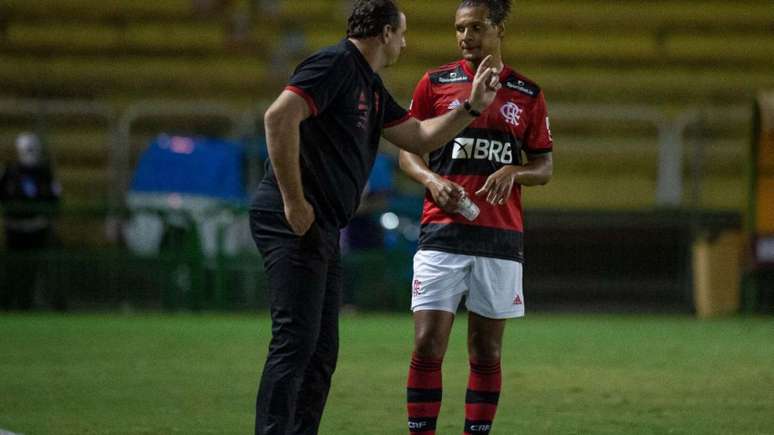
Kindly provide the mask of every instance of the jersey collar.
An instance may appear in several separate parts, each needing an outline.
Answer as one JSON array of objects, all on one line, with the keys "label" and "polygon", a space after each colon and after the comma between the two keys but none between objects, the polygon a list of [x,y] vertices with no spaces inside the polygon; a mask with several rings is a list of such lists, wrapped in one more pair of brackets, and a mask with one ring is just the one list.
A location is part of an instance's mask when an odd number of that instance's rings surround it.
[{"label": "jersey collar", "polygon": [[[468,75],[471,80],[473,80],[475,76],[475,70],[472,69],[470,64],[464,59],[458,61],[462,66],[464,72]],[[500,81],[507,79],[511,72],[511,69],[507,65],[503,63],[503,67],[500,73]]]}]

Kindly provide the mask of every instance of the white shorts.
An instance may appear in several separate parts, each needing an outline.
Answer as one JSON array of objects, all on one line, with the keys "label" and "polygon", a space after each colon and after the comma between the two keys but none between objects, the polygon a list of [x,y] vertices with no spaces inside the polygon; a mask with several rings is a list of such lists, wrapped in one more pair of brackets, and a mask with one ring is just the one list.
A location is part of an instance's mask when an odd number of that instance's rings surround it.
[{"label": "white shorts", "polygon": [[419,250],[414,257],[414,270],[411,311],[440,310],[455,313],[463,296],[467,294],[466,303],[467,310],[487,318],[500,319],[519,317],[524,316],[524,301],[522,283],[522,264],[516,261],[486,257],[457,254],[428,250]]}]

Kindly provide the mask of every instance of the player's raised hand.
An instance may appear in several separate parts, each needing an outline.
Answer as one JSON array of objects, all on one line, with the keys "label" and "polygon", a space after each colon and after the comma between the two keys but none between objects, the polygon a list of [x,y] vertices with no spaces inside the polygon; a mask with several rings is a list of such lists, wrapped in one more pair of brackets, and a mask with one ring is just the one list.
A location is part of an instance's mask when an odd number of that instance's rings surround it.
[{"label": "player's raised hand", "polygon": [[285,202],[284,207],[285,216],[293,232],[297,235],[302,236],[308,231],[315,219],[314,211],[312,207],[306,199],[302,198],[301,200],[293,202]]},{"label": "player's raised hand", "polygon": [[492,102],[501,86],[499,79],[500,70],[491,66],[493,55],[488,55],[481,62],[477,70],[473,81],[471,94],[469,100],[472,107],[476,111],[481,112],[487,108]]},{"label": "player's raised hand", "polygon": [[434,202],[443,210],[448,213],[455,213],[459,206],[459,200],[464,196],[464,188],[458,184],[439,176],[435,176],[430,181],[426,183],[426,187],[430,192]]},{"label": "player's raised hand", "polygon": [[486,201],[493,205],[504,205],[510,196],[516,177],[515,167],[509,165],[503,167],[489,176],[482,187],[476,192],[476,196],[481,196],[486,195]]}]

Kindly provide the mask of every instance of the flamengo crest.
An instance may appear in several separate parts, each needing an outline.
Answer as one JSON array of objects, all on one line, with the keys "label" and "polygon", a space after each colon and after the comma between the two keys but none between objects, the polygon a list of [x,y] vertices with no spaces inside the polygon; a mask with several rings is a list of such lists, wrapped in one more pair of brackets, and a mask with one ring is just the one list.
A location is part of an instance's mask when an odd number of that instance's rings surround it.
[{"label": "flamengo crest", "polygon": [[422,284],[420,280],[416,279],[414,279],[412,287],[413,294],[416,295],[420,295],[422,292]]},{"label": "flamengo crest", "polygon": [[518,126],[519,124],[520,116],[523,111],[519,106],[512,102],[508,102],[501,107],[500,112],[504,118],[506,122],[514,126]]}]

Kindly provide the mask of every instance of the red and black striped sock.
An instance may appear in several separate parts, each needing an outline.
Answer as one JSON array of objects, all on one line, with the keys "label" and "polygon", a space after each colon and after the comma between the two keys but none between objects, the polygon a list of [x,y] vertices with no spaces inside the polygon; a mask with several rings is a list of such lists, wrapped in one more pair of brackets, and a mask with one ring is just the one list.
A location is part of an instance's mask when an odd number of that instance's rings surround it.
[{"label": "red and black striped sock", "polygon": [[465,426],[464,435],[489,434],[494,420],[501,388],[501,371],[500,362],[479,362],[470,360],[470,374],[466,396],[465,413]]},{"label": "red and black striped sock", "polygon": [[442,391],[442,374],[441,370],[442,360],[425,358],[412,354],[407,384],[407,404],[409,433],[413,435],[435,435],[436,422],[441,407]]}]

